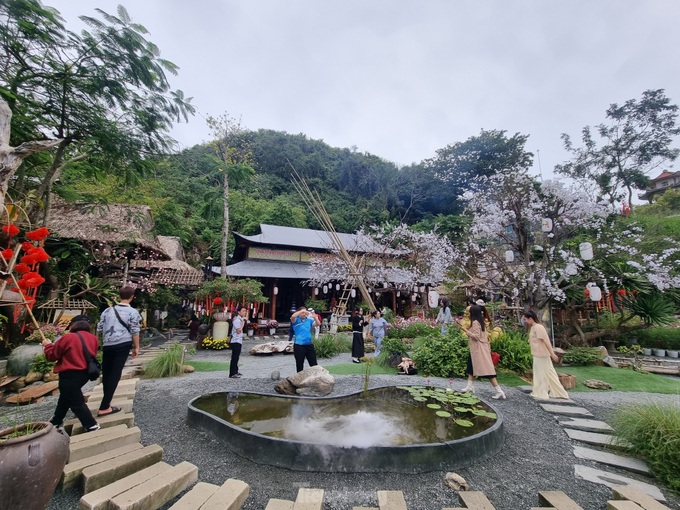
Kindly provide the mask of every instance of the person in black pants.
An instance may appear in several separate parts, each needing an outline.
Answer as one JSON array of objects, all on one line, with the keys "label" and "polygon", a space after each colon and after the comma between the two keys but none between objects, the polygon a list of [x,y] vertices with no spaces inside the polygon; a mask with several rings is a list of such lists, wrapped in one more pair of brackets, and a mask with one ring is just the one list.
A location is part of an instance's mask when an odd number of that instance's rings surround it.
[{"label": "person in black pants", "polygon": [[351,321],[353,334],[352,353],[352,359],[353,363],[361,363],[360,359],[365,356],[365,349],[363,335],[363,327],[369,323],[365,320],[362,308],[358,308],[352,316]]},{"label": "person in black pants", "polygon": [[54,414],[50,421],[56,428],[62,428],[64,419],[69,409],[71,409],[86,431],[98,430],[99,426],[86,404],[81,388],[89,381],[87,366],[87,359],[83,348],[87,348],[92,358],[96,356],[99,345],[97,337],[90,333],[90,319],[86,316],[81,315],[74,318],[69,325],[69,332],[58,339],[54,343],[47,339],[42,342],[46,359],[50,361],[57,361],[53,371],[59,374],[59,397]]}]

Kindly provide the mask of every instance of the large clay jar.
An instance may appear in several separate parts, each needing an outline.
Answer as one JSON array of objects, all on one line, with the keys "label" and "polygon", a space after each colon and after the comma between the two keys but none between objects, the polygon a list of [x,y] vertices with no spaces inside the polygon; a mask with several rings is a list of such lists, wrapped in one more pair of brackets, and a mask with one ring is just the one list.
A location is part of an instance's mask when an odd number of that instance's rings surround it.
[{"label": "large clay jar", "polygon": [[4,440],[1,438],[14,432],[14,427],[0,431],[0,508],[34,510],[45,510],[58,483],[69,456],[69,436],[59,432],[50,422],[37,422],[18,426],[16,430],[21,431],[31,427],[37,431],[27,435]]}]

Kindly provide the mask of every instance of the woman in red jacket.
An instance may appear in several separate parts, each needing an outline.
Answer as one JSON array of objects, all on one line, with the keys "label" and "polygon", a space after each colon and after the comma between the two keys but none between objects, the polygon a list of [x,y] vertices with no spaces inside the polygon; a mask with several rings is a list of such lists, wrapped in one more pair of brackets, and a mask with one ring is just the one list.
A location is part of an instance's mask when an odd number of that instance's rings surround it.
[{"label": "woman in red jacket", "polygon": [[46,358],[50,361],[57,361],[53,371],[59,374],[59,397],[54,415],[49,421],[58,428],[63,426],[63,421],[69,409],[71,409],[86,431],[94,431],[100,428],[86,404],[81,388],[89,381],[87,369],[87,364],[81,336],[92,357],[96,356],[99,345],[97,337],[90,332],[91,325],[89,317],[82,315],[72,318],[69,326],[69,332],[58,339],[53,343],[47,339],[42,342]]}]

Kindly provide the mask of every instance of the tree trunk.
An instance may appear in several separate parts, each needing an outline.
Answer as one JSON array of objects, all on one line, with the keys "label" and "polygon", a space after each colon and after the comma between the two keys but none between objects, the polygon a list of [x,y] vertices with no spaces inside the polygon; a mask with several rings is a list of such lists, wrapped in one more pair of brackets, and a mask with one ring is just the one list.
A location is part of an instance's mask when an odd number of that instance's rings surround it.
[{"label": "tree trunk", "polygon": [[221,254],[221,272],[220,270],[221,277],[226,278],[227,274],[226,265],[227,267],[227,251],[229,231],[229,181],[227,169],[225,167],[224,173],[223,196],[224,203],[222,235]]},{"label": "tree trunk", "polygon": [[59,144],[61,140],[43,140],[26,142],[15,148],[9,146],[12,113],[7,102],[0,98],[0,208],[4,207],[6,194],[11,180],[17,170],[21,165],[24,159],[32,154],[48,150]]}]

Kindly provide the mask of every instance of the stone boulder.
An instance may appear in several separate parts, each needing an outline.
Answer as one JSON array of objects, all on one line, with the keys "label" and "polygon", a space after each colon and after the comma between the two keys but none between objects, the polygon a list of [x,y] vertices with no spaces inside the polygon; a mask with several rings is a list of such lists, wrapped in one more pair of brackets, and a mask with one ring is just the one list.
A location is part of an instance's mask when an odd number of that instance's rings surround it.
[{"label": "stone boulder", "polygon": [[306,369],[276,383],[275,390],[281,394],[311,396],[325,396],[331,393],[335,382],[333,376],[323,367],[317,365]]},{"label": "stone boulder", "polygon": [[456,473],[452,472],[447,472],[444,479],[444,484],[448,487],[455,491],[469,491],[469,485],[465,479],[461,476]]},{"label": "stone boulder", "polygon": [[7,368],[7,372],[12,375],[19,376],[24,376],[29,373],[31,364],[33,363],[35,356],[44,353],[41,344],[25,344],[13,349],[8,358]]},{"label": "stone boulder", "polygon": [[593,389],[606,390],[612,389],[612,386],[610,384],[603,381],[597,380],[586,380],[582,382],[586,386]]},{"label": "stone boulder", "polygon": [[249,350],[249,354],[255,355],[259,355],[279,353],[293,353],[293,343],[286,340],[281,340],[283,341],[269,342],[265,343],[256,345]]},{"label": "stone boulder", "polygon": [[32,371],[28,371],[30,372],[26,375],[25,382],[27,385],[32,384],[38,381],[42,381],[43,379],[43,374],[42,372]]},{"label": "stone boulder", "polygon": [[567,373],[557,372],[558,377],[561,384],[565,390],[573,389],[576,385],[577,380],[575,376]]},{"label": "stone boulder", "polygon": [[43,379],[44,382],[48,382],[55,381],[59,379],[59,375],[57,374],[52,371],[49,372],[44,374]]}]

